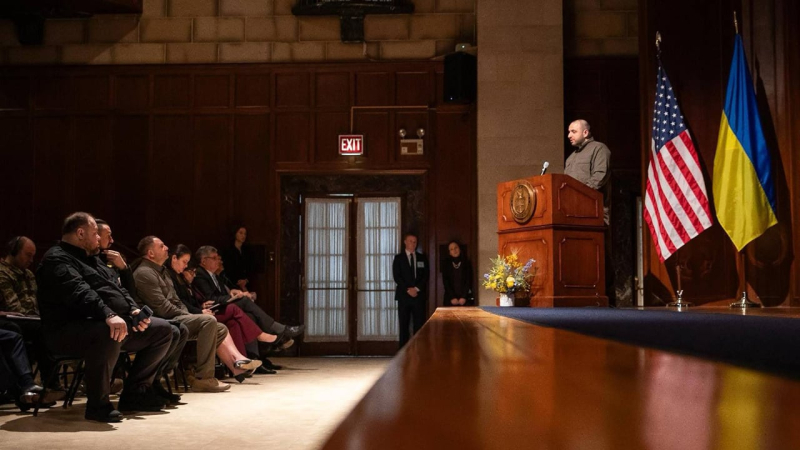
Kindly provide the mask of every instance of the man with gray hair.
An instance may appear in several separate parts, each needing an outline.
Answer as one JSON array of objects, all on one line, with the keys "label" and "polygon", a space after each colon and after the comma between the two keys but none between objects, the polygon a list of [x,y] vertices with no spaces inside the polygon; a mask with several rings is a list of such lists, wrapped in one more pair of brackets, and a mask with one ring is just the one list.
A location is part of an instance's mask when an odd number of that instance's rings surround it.
[{"label": "man with gray hair", "polygon": [[[304,325],[288,326],[277,322],[253,302],[252,294],[228,286],[222,278],[218,277],[216,273],[220,267],[221,259],[216,248],[211,246],[201,246],[194,254],[200,265],[196,273],[196,277],[193,282],[193,286],[207,301],[222,304],[235,300],[237,305],[266,333],[275,334],[278,338],[273,345],[282,348],[290,346],[294,338],[303,333]],[[248,349],[248,354],[259,356],[256,351]]]},{"label": "man with gray hair", "polygon": [[589,187],[601,191],[604,195],[604,220],[607,226],[609,222],[609,214],[610,196],[607,187],[610,176],[610,151],[606,145],[593,139],[590,125],[586,120],[578,119],[570,124],[568,130],[568,138],[572,146],[577,148],[566,160],[564,173],[574,178]]}]

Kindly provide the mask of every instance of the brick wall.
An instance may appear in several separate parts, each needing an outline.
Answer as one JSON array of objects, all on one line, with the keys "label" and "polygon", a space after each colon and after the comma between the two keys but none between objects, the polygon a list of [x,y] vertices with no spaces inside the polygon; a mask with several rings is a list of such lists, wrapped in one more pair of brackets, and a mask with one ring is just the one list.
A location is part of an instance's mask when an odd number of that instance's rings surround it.
[{"label": "brick wall", "polygon": [[564,48],[566,57],[599,56],[634,56],[638,54],[638,23],[637,0],[564,0]]},{"label": "brick wall", "polygon": [[475,44],[476,27],[475,0],[415,0],[416,12],[411,15],[368,15],[365,21],[365,44],[345,44],[340,42],[338,17],[294,17],[290,11],[296,0],[144,0],[143,15],[98,15],[88,19],[46,20],[44,44],[40,46],[20,46],[10,20],[0,20],[0,62],[7,64],[84,64],[205,63],[327,61],[426,59],[452,52],[456,43],[465,42]]}]

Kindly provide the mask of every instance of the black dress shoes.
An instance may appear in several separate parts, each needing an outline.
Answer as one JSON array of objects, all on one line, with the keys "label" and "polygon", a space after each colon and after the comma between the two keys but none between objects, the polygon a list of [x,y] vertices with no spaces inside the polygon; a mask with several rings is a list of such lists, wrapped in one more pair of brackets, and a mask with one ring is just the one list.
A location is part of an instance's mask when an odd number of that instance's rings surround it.
[{"label": "black dress shoes", "polygon": [[266,358],[261,359],[263,366],[270,370],[276,370],[274,371],[280,370],[284,367],[283,366],[274,364],[273,362]]},{"label": "black dress shoes", "polygon": [[294,338],[302,334],[303,333],[305,328],[304,325],[299,325],[297,326],[286,326],[285,330],[283,334],[285,336],[288,338]]},{"label": "black dress shoes", "polygon": [[38,402],[43,389],[40,385],[32,384],[22,390],[22,394],[15,400],[15,404],[21,411],[25,412],[34,407],[36,402]]},{"label": "black dress shoes", "polygon": [[85,413],[85,419],[109,423],[120,422],[123,417],[122,413],[114,408],[112,404],[108,404],[100,407],[93,407],[87,406]]},{"label": "black dress shoes", "polygon": [[262,365],[263,366],[258,367],[255,371],[256,374],[274,374],[278,373],[274,370],[269,369]]},{"label": "black dress shoes", "polygon": [[181,400],[181,395],[171,393],[160,384],[156,382],[153,385],[153,390],[156,395],[165,401],[167,405],[174,405],[178,404]]},{"label": "black dress shoes", "polygon": [[118,406],[119,410],[124,411],[159,412],[166,406],[166,401],[159,396],[151,388],[143,391],[126,392],[125,389],[121,394]]}]

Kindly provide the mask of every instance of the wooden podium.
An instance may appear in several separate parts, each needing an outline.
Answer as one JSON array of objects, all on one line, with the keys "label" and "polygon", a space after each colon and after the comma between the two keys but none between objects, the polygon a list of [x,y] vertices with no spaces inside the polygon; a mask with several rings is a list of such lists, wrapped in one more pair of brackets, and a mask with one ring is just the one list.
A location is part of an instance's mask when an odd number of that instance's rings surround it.
[{"label": "wooden podium", "polygon": [[[498,253],[505,256],[515,251],[523,262],[534,257],[536,274],[531,293],[530,306],[541,307],[557,307],[608,306],[608,298],[605,292],[605,253],[603,207],[603,194],[584,185],[570,176],[561,174],[550,174],[500,183],[497,189]],[[526,200],[526,182],[535,194]],[[529,219],[523,220],[526,214],[531,214]]]}]

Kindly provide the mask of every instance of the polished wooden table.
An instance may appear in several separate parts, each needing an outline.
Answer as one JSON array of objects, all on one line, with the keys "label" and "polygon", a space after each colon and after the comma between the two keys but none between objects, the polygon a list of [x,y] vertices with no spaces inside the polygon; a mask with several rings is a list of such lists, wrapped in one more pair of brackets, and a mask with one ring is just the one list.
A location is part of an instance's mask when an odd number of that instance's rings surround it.
[{"label": "polished wooden table", "polygon": [[387,371],[336,430],[323,448],[328,449],[779,449],[800,449],[800,381],[691,357],[585,336],[577,333],[538,326],[490,314],[478,308],[439,308],[429,321],[389,365]]}]

